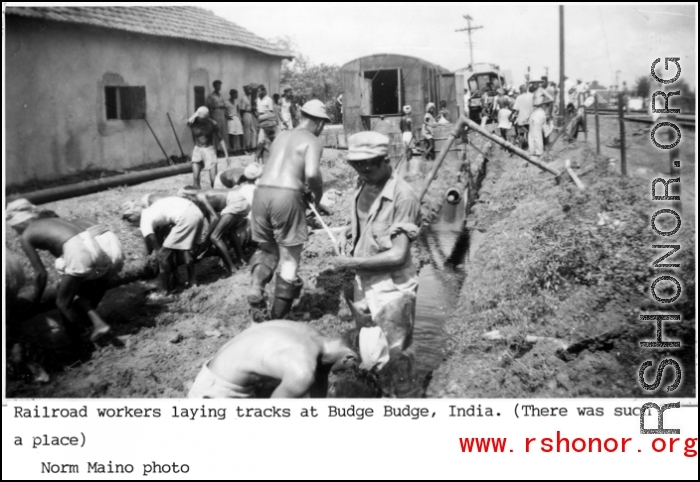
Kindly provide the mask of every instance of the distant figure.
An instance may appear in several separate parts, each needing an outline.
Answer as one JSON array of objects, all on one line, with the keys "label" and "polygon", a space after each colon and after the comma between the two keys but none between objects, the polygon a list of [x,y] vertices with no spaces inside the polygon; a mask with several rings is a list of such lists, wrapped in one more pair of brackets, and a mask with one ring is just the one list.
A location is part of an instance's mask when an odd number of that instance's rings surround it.
[{"label": "distant figure", "polygon": [[237,89],[231,89],[229,93],[231,98],[226,102],[228,126],[228,132],[230,148],[235,156],[241,153],[243,146],[243,127],[239,111],[238,94]]},{"label": "distant figure", "polygon": [[284,318],[290,310],[294,299],[300,295],[303,282],[297,274],[303,247],[308,238],[306,216],[306,203],[304,191],[306,185],[312,196],[311,202],[318,207],[323,193],[320,165],[323,147],[318,137],[330,119],[326,113],[325,106],[320,100],[312,99],[301,108],[303,120],[294,130],[281,132],[271,146],[269,159],[259,183],[253,202],[251,228],[253,240],[260,243],[259,249],[251,259],[252,278],[248,301],[255,308],[263,306],[265,285],[271,280],[281,259],[281,269],[276,279],[274,299],[270,313],[272,319]]},{"label": "distant figure", "polygon": [[441,100],[439,103],[440,107],[437,118],[436,119],[437,123],[442,124],[449,123],[451,122],[450,117],[450,113],[447,108],[447,104],[445,100]]},{"label": "distant figure", "polygon": [[490,82],[489,86],[484,88],[480,97],[481,103],[481,127],[485,128],[487,123],[490,118],[491,114],[491,106],[489,102]]},{"label": "distant figure", "polygon": [[277,126],[271,121],[265,121],[261,123],[261,127],[264,131],[266,137],[257,145],[255,159],[258,164],[262,166],[266,165],[269,158],[271,144],[276,139],[278,131]]},{"label": "distant figure", "polygon": [[[249,327],[219,349],[215,356],[207,361],[198,375],[188,394],[188,398],[249,398],[260,396],[256,389],[266,380],[276,381],[278,385],[271,394],[271,398],[301,398],[310,396],[325,397],[327,393],[328,375],[332,371],[345,369],[356,366],[358,356],[345,337],[327,337],[307,324],[284,320],[274,320],[266,323]],[[351,387],[346,379],[336,387],[335,397],[375,398],[381,393],[375,379],[371,385],[364,380],[356,380]],[[364,377],[373,378],[369,374]]]},{"label": "distant figure", "polygon": [[341,123],[343,122],[343,103],[342,99],[343,95],[342,93],[338,96],[337,101],[340,107],[340,111]]},{"label": "distant figure", "polygon": [[514,101],[512,117],[515,117],[515,123],[516,135],[519,141],[521,150],[527,142],[527,134],[529,127],[529,119],[534,107],[533,104],[533,94],[526,91],[526,85],[521,85],[519,89],[521,94]]},{"label": "distant figure", "polygon": [[424,160],[435,160],[435,151],[433,133],[433,128],[437,125],[434,117],[435,111],[435,103],[429,102],[426,106],[423,121],[422,130],[421,134],[425,143]]},{"label": "distant figure", "polygon": [[281,118],[280,129],[283,130],[289,130],[293,129],[293,120],[292,116],[293,104],[293,96],[292,89],[288,87],[284,89],[282,98],[280,100],[280,120]]},{"label": "distant figure", "polygon": [[468,86],[466,84],[464,88],[463,103],[464,109],[463,111],[464,115],[468,116],[469,112],[469,108],[471,96],[471,93]]},{"label": "distant figure", "polygon": [[228,144],[228,129],[226,115],[227,114],[226,101],[220,91],[222,83],[220,80],[214,80],[213,85],[214,90],[207,98],[205,104],[209,111],[210,117],[217,123],[219,138],[226,144]]},{"label": "distant figure", "polygon": [[213,187],[218,168],[218,163],[215,145],[220,143],[228,161],[228,152],[224,138],[220,137],[220,132],[217,122],[213,120],[209,117],[208,107],[202,106],[188,120],[188,124],[192,132],[195,144],[191,160],[192,164],[194,185],[197,189],[201,189],[200,176],[202,170],[209,170],[211,184]]},{"label": "distant figure", "polygon": [[47,272],[38,253],[39,250],[49,251],[56,259],[55,267],[61,275],[55,304],[66,320],[65,328],[67,334],[79,352],[86,352],[86,346],[82,340],[81,325],[85,327],[86,321],[92,325],[90,340],[94,341],[110,333],[110,326],[96,313],[96,308],[107,290],[112,267],[110,256],[102,250],[95,237],[105,231],[100,226],[86,229],[80,225],[57,217],[52,213],[47,217],[37,208],[25,199],[19,199],[8,204],[6,210],[7,223],[20,235],[23,249],[36,273],[32,303],[40,303],[47,281]]},{"label": "distant figure", "polygon": [[502,138],[507,141],[508,139],[507,134],[511,127],[512,127],[512,123],[510,119],[512,112],[508,107],[508,103],[504,103],[501,107],[498,112],[498,127]]},{"label": "distant figure", "polygon": [[244,86],[244,95],[240,100],[239,105],[239,109],[243,126],[243,149],[247,152],[251,152],[255,147],[255,132],[253,122],[252,105],[250,99],[251,91],[249,86]]},{"label": "distant figure", "polygon": [[410,160],[412,155],[411,144],[413,140],[413,126],[411,114],[412,114],[412,107],[409,105],[405,105],[403,108],[404,115],[402,117],[399,124],[402,135],[402,140],[405,148],[406,154],[406,161]]},{"label": "distant figure", "polygon": [[277,131],[278,119],[277,110],[273,101],[267,94],[265,86],[260,85],[258,89],[257,110],[257,117],[259,125],[259,132],[257,142],[260,143],[267,137],[266,128],[273,128]]},{"label": "distant figure", "polygon": [[[177,196],[158,199],[141,212],[140,229],[145,242],[147,254],[151,254],[155,250],[159,268],[159,276],[163,292],[168,295],[174,288],[171,284],[171,273],[174,262],[173,257],[178,254],[182,254],[187,270],[188,278],[187,287],[194,286],[195,281],[193,248],[204,242],[203,224],[204,216],[201,210],[193,202]],[[172,226],[162,244],[156,233],[159,229]]]},{"label": "distant figure", "polygon": [[541,157],[544,153],[544,129],[547,118],[546,112],[547,104],[554,101],[547,96],[539,96],[534,104],[534,110],[530,117],[529,123],[528,144],[529,154],[534,157]]}]

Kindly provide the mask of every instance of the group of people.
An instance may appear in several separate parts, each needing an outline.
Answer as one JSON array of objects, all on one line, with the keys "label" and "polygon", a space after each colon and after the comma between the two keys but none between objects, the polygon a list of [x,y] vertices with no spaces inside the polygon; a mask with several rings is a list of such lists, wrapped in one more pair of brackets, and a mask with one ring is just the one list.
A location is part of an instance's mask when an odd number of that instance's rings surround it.
[{"label": "group of people", "polygon": [[236,155],[244,153],[253,153],[265,140],[270,138],[270,131],[291,130],[300,122],[299,108],[293,94],[291,87],[283,87],[283,94],[274,94],[270,97],[265,86],[261,84],[250,84],[243,87],[243,96],[239,97],[238,89],[230,89],[228,100],[222,93],[222,80],[214,80],[213,85],[213,90],[206,99],[204,106],[207,110],[210,119],[216,123],[218,141],[223,143],[228,151]]},{"label": "group of people", "polygon": [[[246,298],[254,321],[272,320],[246,328],[204,364],[188,395],[201,398],[260,396],[272,380],[271,397],[303,397],[311,394],[347,397],[404,396],[412,394],[414,377],[413,358],[406,350],[411,344],[418,280],[409,249],[421,225],[420,202],[410,186],[392,168],[388,157],[389,137],[376,132],[362,132],[349,137],[347,160],[359,177],[349,224],[340,235],[336,253],[342,253],[329,260],[336,269],[355,269],[354,284],[344,295],[356,324],[341,337],[327,337],[304,323],[286,320],[305,283],[298,275],[304,245],[308,238],[307,206],[319,211],[323,192],[321,157],[323,147],[319,136],[330,119],[322,102],[314,99],[301,106],[299,123],[280,130],[270,143],[267,163],[249,162],[245,167],[212,174],[212,189],[202,190],[198,184],[181,188],[175,196],[145,195],[126,217],[139,225],[147,253],[156,253],[160,291],[154,297],[173,296],[179,280],[177,266],[186,265],[185,289],[195,284],[195,262],[211,250],[218,255],[229,274],[247,262],[252,276]],[[61,274],[56,304],[63,317],[66,332],[79,350],[110,334],[110,326],[94,311],[124,261],[117,235],[92,220],[65,220],[22,199],[7,205],[7,222],[20,234],[22,247],[36,272],[34,301],[39,302],[46,284],[46,271],[36,250],[47,250],[57,258],[56,266]],[[212,162],[211,153],[216,140],[227,150],[216,121],[200,108],[190,120],[195,138],[193,165]],[[242,244],[250,242],[257,250],[247,261]],[[334,384],[328,388],[329,371],[337,371]],[[271,299],[265,288],[274,280]],[[263,113],[271,110],[262,96]]]}]

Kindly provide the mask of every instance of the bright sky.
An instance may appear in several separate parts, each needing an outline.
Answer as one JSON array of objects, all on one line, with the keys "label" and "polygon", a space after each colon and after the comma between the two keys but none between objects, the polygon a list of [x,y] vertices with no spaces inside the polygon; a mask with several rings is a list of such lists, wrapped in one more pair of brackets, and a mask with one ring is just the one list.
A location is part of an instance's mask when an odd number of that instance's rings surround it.
[{"label": "bright sky", "polygon": [[[467,34],[454,31],[468,26],[462,15],[469,14],[474,19],[471,25],[484,27],[472,32],[475,62],[491,62],[511,71],[515,82],[520,83],[529,65],[533,76],[542,76],[549,66],[549,76],[559,80],[559,21],[558,6],[553,4],[435,3],[290,3],[203,3],[197,4],[265,38],[289,36],[296,42],[298,49],[314,63],[343,64],[358,57],[379,53],[395,53],[416,56],[453,70],[469,65]],[[620,71],[620,84],[624,79],[632,88],[637,77],[648,74],[652,60],[672,56],[681,58],[682,78],[695,88],[697,63],[696,52],[696,4],[680,5],[603,5],[575,4],[565,6],[566,74],[572,78],[582,77],[585,81],[597,80],[607,86],[614,84],[616,71]]]}]

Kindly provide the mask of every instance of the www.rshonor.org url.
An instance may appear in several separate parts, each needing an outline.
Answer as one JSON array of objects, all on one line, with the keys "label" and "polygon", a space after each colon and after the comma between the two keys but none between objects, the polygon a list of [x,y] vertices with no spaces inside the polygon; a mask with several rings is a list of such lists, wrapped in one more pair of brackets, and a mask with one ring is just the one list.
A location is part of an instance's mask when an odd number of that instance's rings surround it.
[{"label": "www.rshonor.org url", "polygon": [[[617,452],[628,453],[651,452],[662,453],[678,453],[690,458],[697,457],[697,438],[659,437],[654,439],[649,442],[645,441],[645,447],[635,446],[632,438],[598,438],[594,437],[582,438],[573,438],[562,436],[558,430],[556,437],[536,438],[525,437],[523,446],[525,452],[564,453],[613,453]],[[508,453],[516,451],[507,447],[507,438],[459,438],[461,452],[470,453],[488,452],[493,453]]]}]

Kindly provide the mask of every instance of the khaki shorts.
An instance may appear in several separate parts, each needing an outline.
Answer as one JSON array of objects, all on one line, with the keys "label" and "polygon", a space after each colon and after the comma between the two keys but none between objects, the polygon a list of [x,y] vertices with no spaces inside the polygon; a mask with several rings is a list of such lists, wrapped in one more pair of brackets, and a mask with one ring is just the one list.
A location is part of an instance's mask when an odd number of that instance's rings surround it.
[{"label": "khaki shorts", "polygon": [[301,191],[295,189],[261,185],[256,189],[253,201],[251,221],[251,228],[253,240],[259,243],[274,242],[280,246],[294,246],[305,243],[308,239],[306,216],[306,208]]},{"label": "khaki shorts", "polygon": [[217,165],[217,154],[216,150],[214,146],[205,147],[195,146],[193,152],[192,159],[191,163],[203,163],[203,170],[208,170]]},{"label": "khaki shorts", "polygon": [[195,205],[190,205],[181,213],[172,229],[171,229],[163,243],[163,247],[173,249],[186,251],[192,249],[194,245],[202,243],[205,239],[202,239],[203,233],[204,216],[200,209]]},{"label": "khaki shorts", "polygon": [[221,212],[222,215],[227,214],[247,216],[250,211],[251,207],[248,201],[239,190],[231,190],[227,195],[225,208]]},{"label": "khaki shorts", "polygon": [[244,388],[221,379],[209,370],[208,366],[211,361],[211,359],[205,363],[194,382],[188,394],[188,398],[251,398],[254,394],[253,388]]}]

